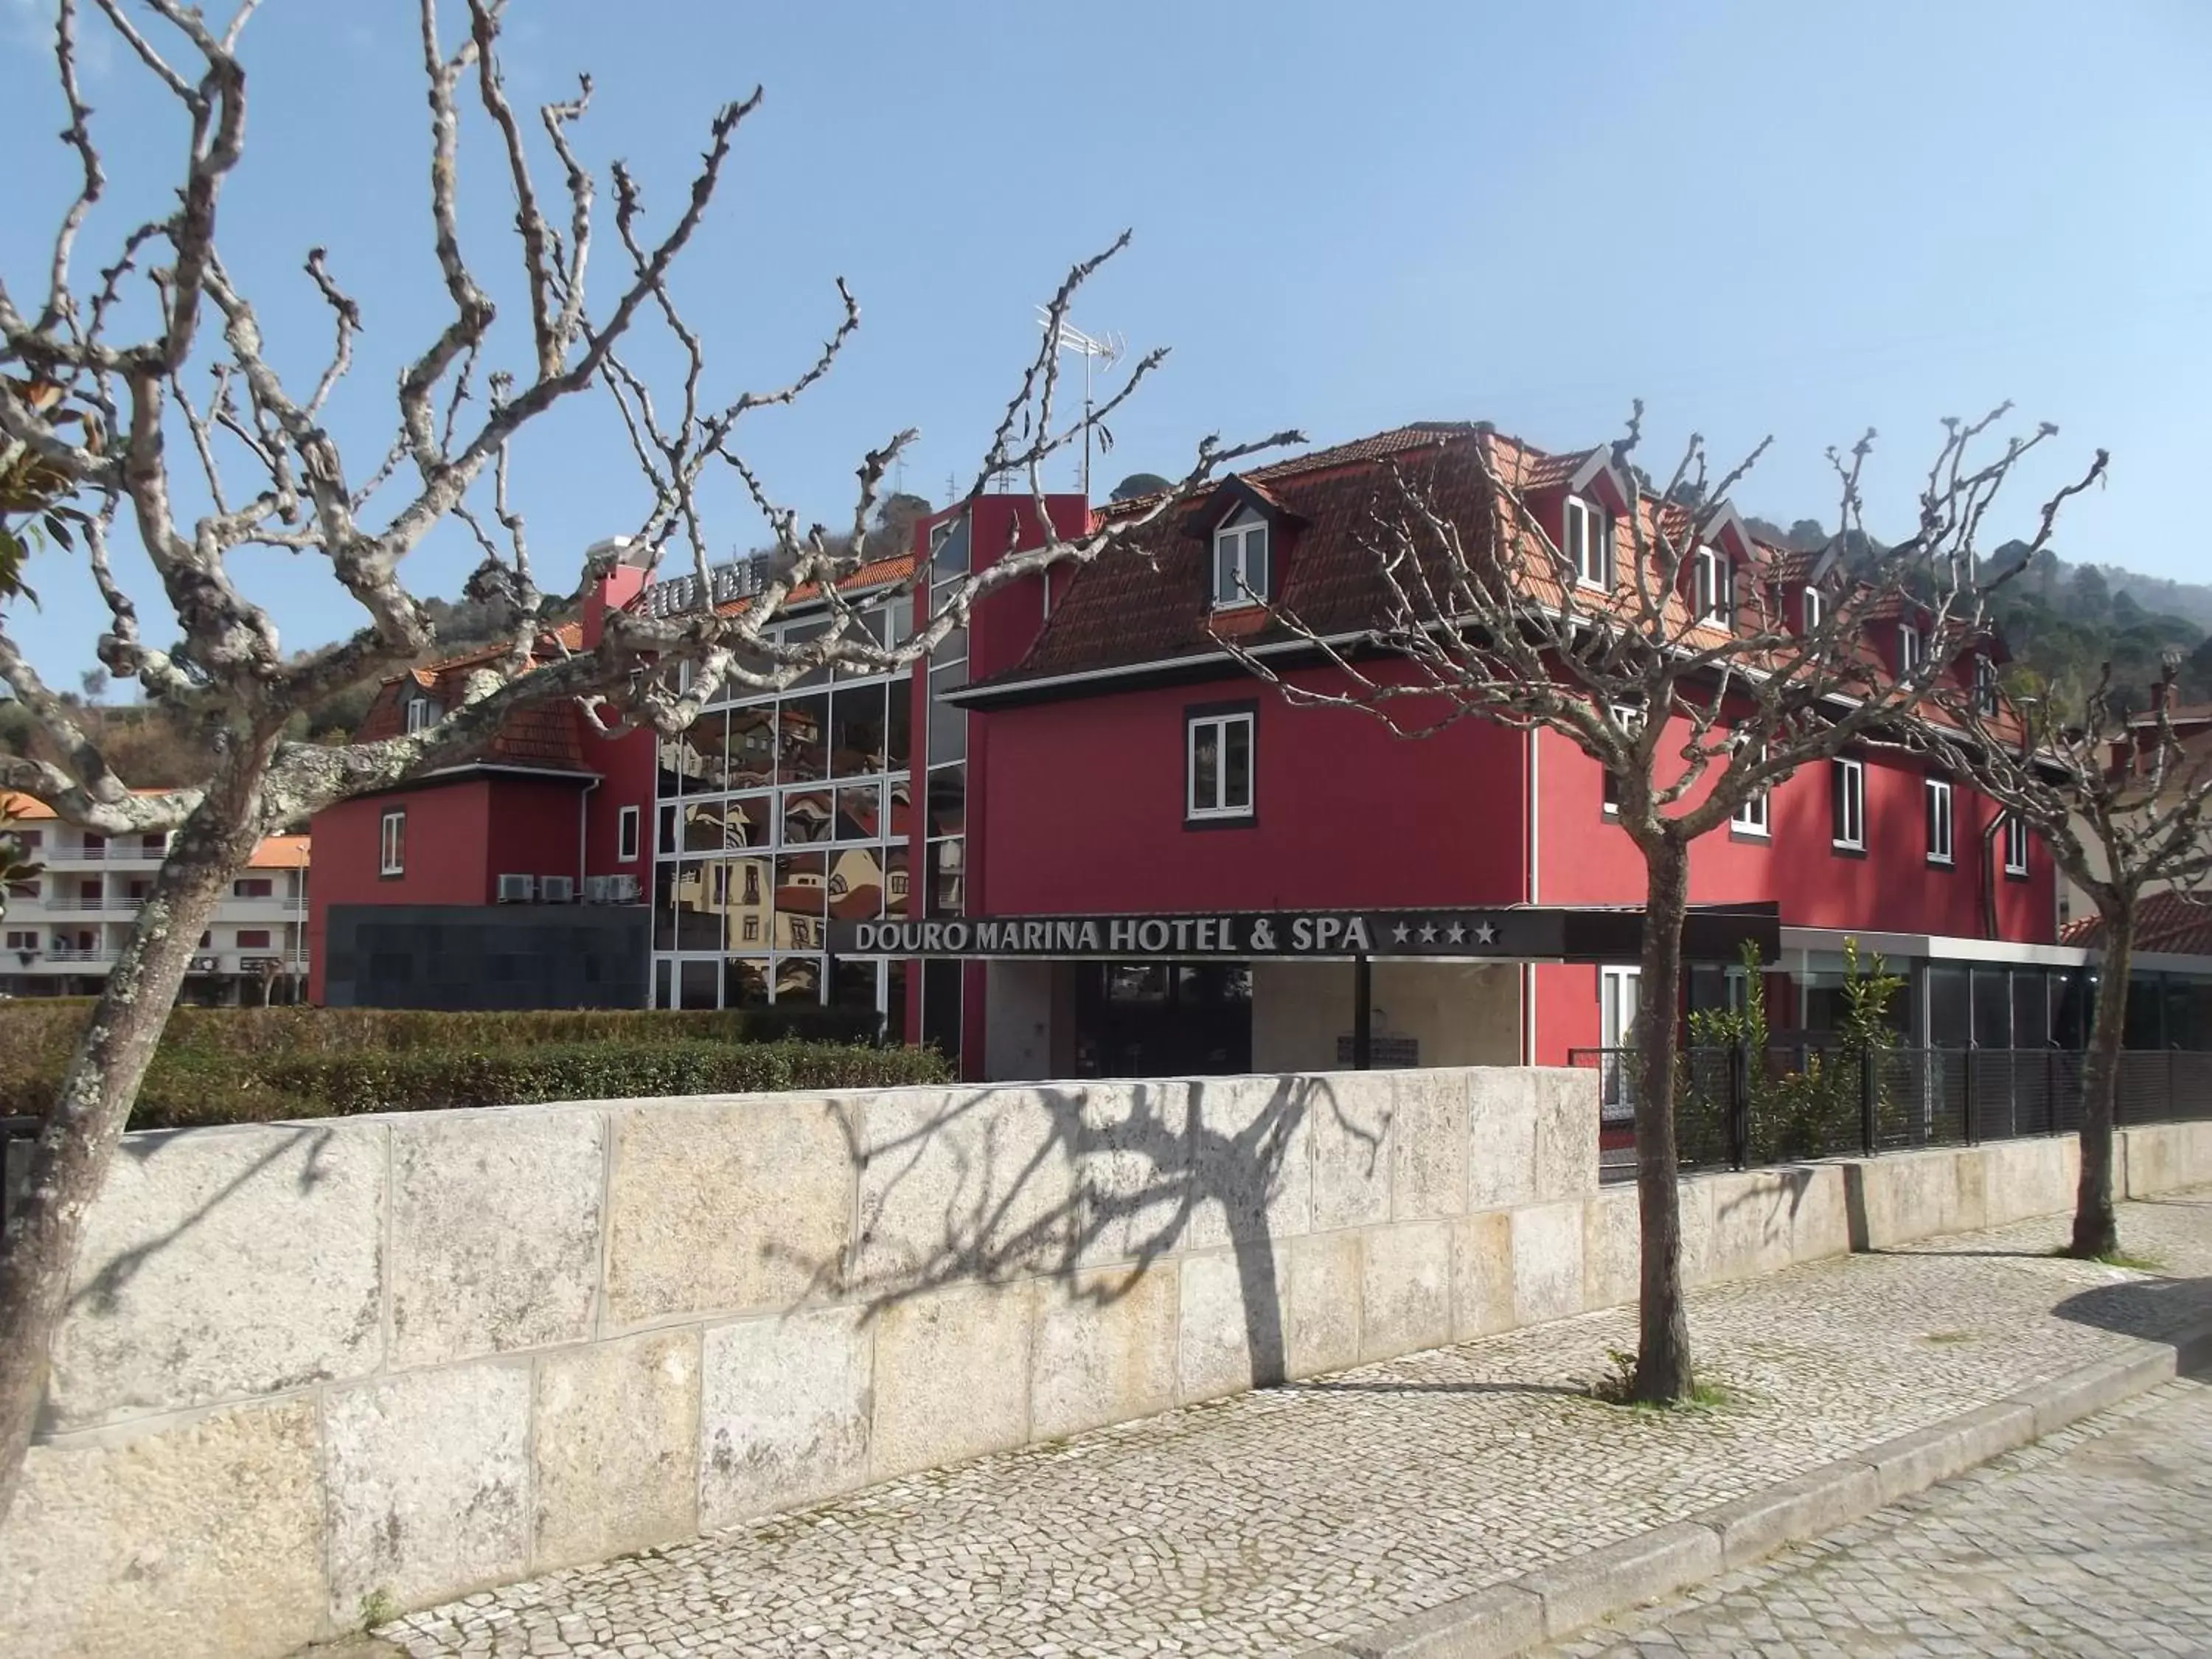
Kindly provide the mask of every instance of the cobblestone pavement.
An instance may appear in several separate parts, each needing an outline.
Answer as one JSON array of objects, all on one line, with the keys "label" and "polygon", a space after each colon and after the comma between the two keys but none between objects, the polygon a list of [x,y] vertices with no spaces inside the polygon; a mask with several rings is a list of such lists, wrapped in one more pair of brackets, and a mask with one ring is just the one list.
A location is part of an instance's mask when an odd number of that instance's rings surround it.
[{"label": "cobblestone pavement", "polygon": [[2062,1224],[2040,1221],[1885,1255],[1838,1259],[1692,1294],[1691,1322],[1705,1375],[1728,1389],[1729,1403],[1708,1412],[1631,1413],[1595,1403],[1583,1390],[1634,1337],[1630,1313],[1593,1315],[1206,1406],[878,1486],[839,1502],[678,1546],[481,1594],[380,1628],[412,1659],[448,1656],[828,1656],[960,1655],[961,1659],[1053,1659],[1129,1655],[1282,1655],[1384,1625],[1526,1571],[1658,1526],[2119,1350],[2126,1335],[2159,1337],[2212,1311],[2212,1190],[2124,1209],[2128,1246],[2165,1264],[2157,1278],[2050,1256]]},{"label": "cobblestone pavement", "polygon": [[1817,1541],[1713,1581],[1673,1604],[1619,1620],[1601,1634],[1541,1650],[1557,1659],[1717,1659],[1722,1656],[2094,1656],[2120,1659],[2212,1653],[2212,1385],[2186,1379],[2163,1387]]}]

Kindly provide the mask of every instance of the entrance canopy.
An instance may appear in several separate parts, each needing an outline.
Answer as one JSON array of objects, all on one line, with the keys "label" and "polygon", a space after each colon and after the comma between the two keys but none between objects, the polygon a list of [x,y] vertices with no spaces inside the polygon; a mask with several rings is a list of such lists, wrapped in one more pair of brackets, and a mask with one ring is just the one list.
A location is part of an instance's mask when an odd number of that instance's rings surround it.
[{"label": "entrance canopy", "polygon": [[[1644,913],[1640,907],[1509,906],[1486,909],[1328,909],[1162,915],[1115,914],[964,917],[928,921],[830,921],[827,948],[833,956],[852,957],[1074,960],[1193,960],[1424,958],[1555,963],[1625,963],[1641,956]],[[1691,906],[1685,927],[1684,957],[1690,960],[1735,962],[1747,941],[1757,945],[1762,961],[1775,961],[1779,952],[1778,905]]]}]

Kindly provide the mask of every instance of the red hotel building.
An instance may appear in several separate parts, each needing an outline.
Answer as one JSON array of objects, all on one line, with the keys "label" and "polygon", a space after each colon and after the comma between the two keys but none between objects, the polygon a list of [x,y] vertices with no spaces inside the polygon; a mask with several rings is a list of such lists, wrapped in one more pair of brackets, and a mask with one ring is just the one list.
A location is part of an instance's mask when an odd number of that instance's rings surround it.
[{"label": "red hotel building", "polygon": [[[1563,1063],[1571,1050],[1619,1042],[1632,1007],[1641,860],[1607,811],[1602,770],[1565,738],[1469,719],[1427,740],[1401,740],[1360,713],[1293,707],[1239,666],[1219,642],[1232,629],[1291,678],[1320,685],[1330,672],[1241,597],[1264,591],[1324,634],[1357,636],[1375,617],[1379,590],[1357,530],[1391,463],[1470,501],[1478,443],[1516,473],[1532,505],[1601,583],[1632,548],[1620,523],[1629,500],[1603,449],[1553,457],[1474,425],[1408,426],[1243,474],[1146,530],[1144,552],[1001,589],[927,666],[899,678],[817,675],[778,696],[731,697],[674,742],[555,742],[325,813],[318,822],[317,918],[393,899],[452,907],[453,938],[499,915],[501,877],[548,873],[576,871],[573,897],[628,914],[637,962],[617,1000],[699,1008],[801,998],[878,1008],[891,1036],[937,1042],[974,1078],[1321,1068],[1342,1064]],[[1833,1021],[1845,939],[1883,953],[1911,982],[1900,1018],[1916,1042],[2037,1048],[2074,1026],[2082,951],[2058,945],[2053,872],[2045,851],[1972,795],[1871,750],[1804,769],[1692,856],[1694,1000],[1726,998],[1736,937],[1766,943],[1772,1024],[1817,1030]],[[848,594],[873,593],[892,637],[913,605],[917,564],[940,579],[1036,538],[1030,499],[993,495],[920,524],[911,556],[869,566]],[[1727,514],[1697,600],[1767,585],[1797,615],[1806,561],[1759,544]],[[586,633],[607,605],[743,605],[752,577],[740,563],[702,595],[690,576],[648,586],[617,565],[592,595]],[[378,875],[378,829],[398,805],[412,860],[430,811],[440,815],[434,886]],[[396,682],[371,724],[437,690],[418,678]],[[364,978],[356,953],[357,999],[416,1000],[405,984]],[[1876,623],[1869,649],[1915,649],[1901,615]],[[1044,509],[1071,531],[1089,520],[1081,496],[1051,495]],[[462,975],[417,963],[402,977],[455,984]],[[799,634],[823,625],[801,605],[778,626]]]}]

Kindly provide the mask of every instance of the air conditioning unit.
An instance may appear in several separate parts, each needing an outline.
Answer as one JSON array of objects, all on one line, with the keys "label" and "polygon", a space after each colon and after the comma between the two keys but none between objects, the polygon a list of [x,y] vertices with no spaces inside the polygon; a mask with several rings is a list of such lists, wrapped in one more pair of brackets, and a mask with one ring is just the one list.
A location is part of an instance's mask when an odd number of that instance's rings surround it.
[{"label": "air conditioning unit", "polygon": [[529,874],[503,873],[497,878],[497,901],[501,903],[530,902],[535,896],[536,878]]},{"label": "air conditioning unit", "polygon": [[639,901],[642,892],[641,881],[638,876],[630,874],[618,874],[608,878],[610,901],[618,902],[629,902]]},{"label": "air conditioning unit", "polygon": [[569,903],[574,902],[576,895],[576,881],[574,878],[564,875],[550,875],[540,878],[539,895],[542,902],[548,903]]},{"label": "air conditioning unit", "polygon": [[609,899],[610,878],[602,875],[586,877],[584,881],[584,898],[586,902],[598,904],[607,902]]}]

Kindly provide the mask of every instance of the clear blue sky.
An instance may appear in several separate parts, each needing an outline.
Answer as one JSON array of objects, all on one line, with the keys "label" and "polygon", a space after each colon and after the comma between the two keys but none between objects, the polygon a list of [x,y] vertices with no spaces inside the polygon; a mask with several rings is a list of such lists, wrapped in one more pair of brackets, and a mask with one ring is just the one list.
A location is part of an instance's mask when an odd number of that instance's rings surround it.
[{"label": "clear blue sky", "polygon": [[[2009,398],[2063,430],[2007,520],[2102,444],[2114,452],[2111,486],[2069,513],[2061,551],[2179,578],[2212,579],[2193,520],[2212,427],[2212,6],[2178,0],[2085,8],[2040,0],[1644,4],[1124,3],[1108,7],[515,0],[508,74],[518,98],[535,103],[589,68],[599,84],[586,152],[630,160],[663,212],[672,208],[714,104],[764,83],[714,219],[689,254],[681,288],[725,386],[775,381],[806,357],[832,316],[830,279],[846,275],[864,304],[864,334],[838,372],[799,411],[761,419],[750,453],[803,513],[842,517],[857,455],[907,423],[924,432],[904,483],[933,499],[969,467],[1035,337],[1032,311],[1068,263],[1132,225],[1136,244],[1083,300],[1079,323],[1176,350],[1101,471],[1176,471],[1206,430],[1244,436],[1295,424],[1325,443],[1413,418],[1481,418],[1563,448],[1611,436],[1634,395],[1648,400],[1655,459],[1694,427],[1729,450],[1772,433],[1776,449],[1738,500],[1766,517],[1834,516],[1824,447],[1881,428],[1876,520],[1903,523],[1942,417]],[[411,8],[395,0],[270,0],[248,33],[253,109],[246,163],[230,190],[224,244],[291,363],[308,372],[326,337],[296,263],[318,241],[368,308],[363,360],[333,425],[364,471],[388,439],[392,368],[443,320],[422,199],[425,147]],[[0,0],[0,134],[11,203],[0,266],[20,293],[39,271],[69,170],[41,47],[45,0]],[[638,497],[605,416],[580,412],[536,429],[516,473],[535,544],[554,574],[635,514]],[[103,51],[90,87],[118,185],[85,245],[100,258],[173,170],[179,123],[118,51]],[[311,563],[261,556],[246,571],[297,646],[358,623]],[[98,609],[44,557],[37,659],[58,675],[86,665]],[[463,168],[478,270],[512,270],[507,185],[477,129]],[[471,560],[453,539],[425,550],[417,587],[450,593]],[[731,546],[757,542],[757,526],[726,511],[716,532]]]}]

